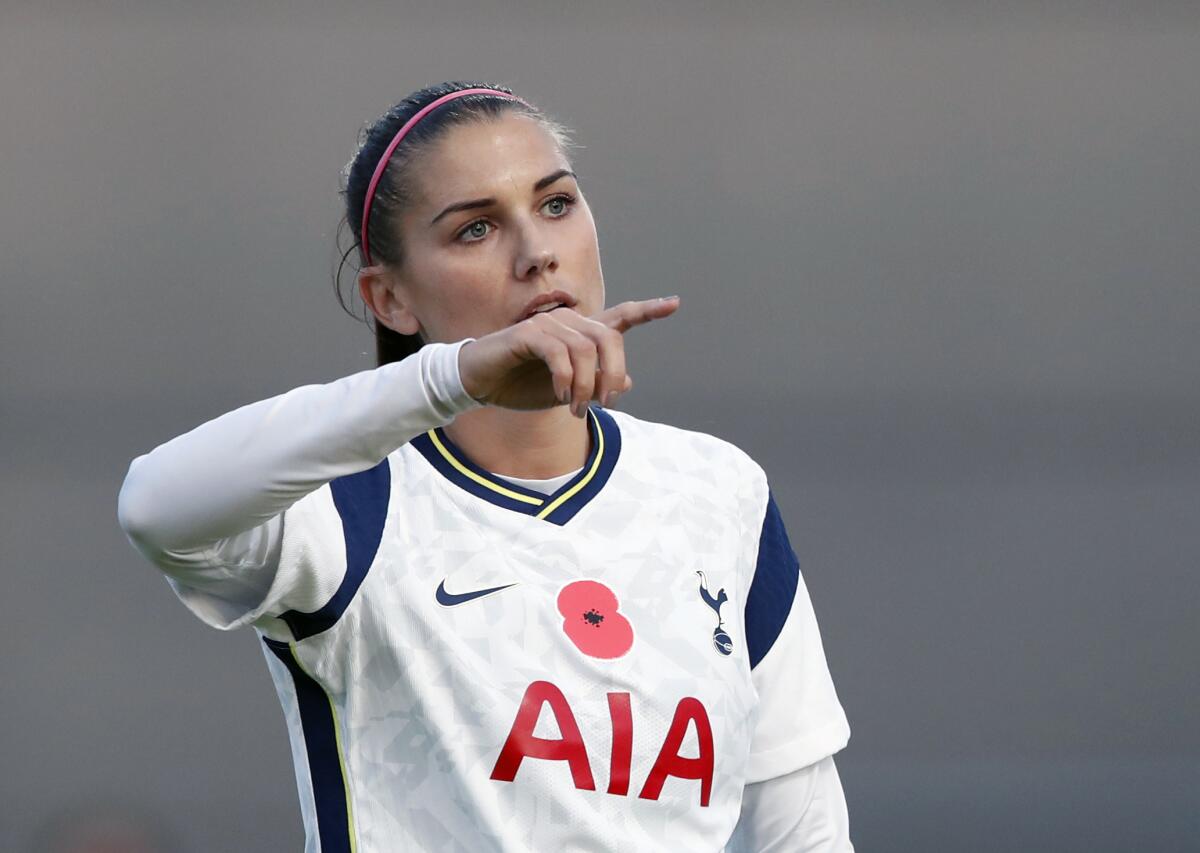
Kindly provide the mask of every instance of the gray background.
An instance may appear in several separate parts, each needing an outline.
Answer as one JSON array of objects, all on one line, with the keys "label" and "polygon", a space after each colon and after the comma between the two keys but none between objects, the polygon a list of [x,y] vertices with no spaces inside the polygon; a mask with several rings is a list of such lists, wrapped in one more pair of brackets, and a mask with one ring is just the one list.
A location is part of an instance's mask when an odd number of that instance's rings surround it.
[{"label": "gray background", "polygon": [[448,78],[485,78],[508,84],[577,130],[576,163],[597,219],[610,300],[680,292],[681,313],[628,339],[638,387],[623,406],[636,414],[713,432],[746,448],[770,473],[818,611],[832,671],[855,734],[839,761],[860,851],[1174,851],[1200,844],[1200,705],[1196,674],[1200,481],[1200,12],[1194,4],[775,3],[733,11],[724,4],[466,4],[289,4],[95,2],[0,6],[0,362],[3,618],[0,622],[0,849],[21,851],[89,805],[158,825],[176,850],[296,851],[303,837],[282,715],[251,631],[221,635],[190,617],[115,524],[116,493],[132,457],[239,404],[373,366],[370,334],[338,309],[330,287],[339,170],[353,152],[358,127],[414,88]]}]

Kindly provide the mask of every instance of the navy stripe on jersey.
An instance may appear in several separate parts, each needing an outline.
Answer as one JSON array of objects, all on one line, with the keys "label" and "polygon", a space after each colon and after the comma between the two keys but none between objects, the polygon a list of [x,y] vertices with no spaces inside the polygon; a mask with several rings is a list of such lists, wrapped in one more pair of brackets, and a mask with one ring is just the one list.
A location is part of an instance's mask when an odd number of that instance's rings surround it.
[{"label": "navy stripe on jersey", "polygon": [[766,656],[777,639],[789,615],[799,583],[799,563],[790,543],[774,497],[770,494],[762,529],[755,573],[747,598],[745,610],[745,624],[747,648],[752,669]]},{"label": "navy stripe on jersey", "polygon": [[333,501],[341,519],[346,551],[346,572],[336,592],[324,606],[311,613],[289,610],[279,617],[288,624],[296,640],[302,640],[326,630],[336,623],[350,603],[364,579],[378,551],[387,514],[391,486],[389,462],[386,458],[369,470],[335,479],[330,482]]},{"label": "navy stripe on jersey", "polygon": [[438,428],[414,438],[411,443],[440,474],[460,488],[499,506],[521,513],[532,514],[545,505],[546,495],[496,477],[471,461],[449,438],[442,429]]},{"label": "navy stripe on jersey", "polygon": [[[614,419],[602,409],[597,408],[592,410],[595,420],[595,426],[592,431],[592,448],[589,458],[578,476],[563,486],[547,499],[548,514],[539,514],[546,520],[558,525],[565,524],[599,493],[611,475],[621,451],[621,435]],[[565,501],[560,496],[569,494]]]},{"label": "navy stripe on jersey", "polygon": [[287,668],[293,677],[310,771],[321,853],[350,853],[352,847],[348,798],[331,702],[323,687],[304,671],[288,644],[263,637],[264,643]]},{"label": "navy stripe on jersey", "polygon": [[601,491],[615,467],[621,448],[621,436],[615,420],[601,408],[593,406],[589,409],[588,424],[591,441],[591,448],[587,460],[579,473],[555,492],[548,496],[513,483],[490,473],[473,462],[453,443],[442,429],[435,429],[413,439],[411,443],[438,473],[458,487],[501,508],[542,519],[557,525],[564,525]]}]

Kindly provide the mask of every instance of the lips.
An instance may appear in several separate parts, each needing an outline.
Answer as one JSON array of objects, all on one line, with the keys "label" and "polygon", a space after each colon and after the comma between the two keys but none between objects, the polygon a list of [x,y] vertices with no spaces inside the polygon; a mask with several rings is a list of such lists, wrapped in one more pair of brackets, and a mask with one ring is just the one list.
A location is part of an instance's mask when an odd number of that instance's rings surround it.
[{"label": "lips", "polygon": [[520,322],[538,313],[542,313],[560,307],[574,308],[579,301],[565,290],[557,289],[537,296],[528,303],[516,321]]},{"label": "lips", "polygon": [[619,610],[619,602],[613,591],[603,584],[592,580],[581,580],[570,583],[560,591],[557,601],[558,610],[563,617],[563,630],[580,651],[591,657],[609,659],[620,657],[627,653],[633,644],[634,634],[631,623]]}]

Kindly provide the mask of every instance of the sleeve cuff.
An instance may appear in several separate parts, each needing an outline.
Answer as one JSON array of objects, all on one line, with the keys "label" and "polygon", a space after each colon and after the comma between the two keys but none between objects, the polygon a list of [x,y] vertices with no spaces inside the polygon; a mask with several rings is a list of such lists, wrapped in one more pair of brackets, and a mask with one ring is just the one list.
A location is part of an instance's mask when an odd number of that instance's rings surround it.
[{"label": "sleeve cuff", "polygon": [[476,339],[468,338],[451,344],[437,343],[427,344],[418,354],[422,361],[422,380],[432,409],[447,422],[464,412],[484,405],[469,395],[463,385],[459,365],[459,354],[462,347]]},{"label": "sleeve cuff", "polygon": [[808,766],[843,749],[847,745],[850,735],[849,723],[843,714],[801,737],[769,750],[751,753],[747,764],[746,784],[759,782],[786,774]]}]

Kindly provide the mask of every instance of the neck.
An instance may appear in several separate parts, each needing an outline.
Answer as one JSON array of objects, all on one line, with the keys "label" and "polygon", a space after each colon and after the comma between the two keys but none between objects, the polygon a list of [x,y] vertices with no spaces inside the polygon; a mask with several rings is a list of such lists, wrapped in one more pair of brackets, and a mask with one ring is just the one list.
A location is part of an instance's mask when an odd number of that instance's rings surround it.
[{"label": "neck", "polygon": [[586,420],[573,417],[567,407],[561,406],[549,410],[521,411],[488,406],[461,414],[444,429],[449,438],[475,463],[493,474],[528,479],[547,479],[577,470],[584,465],[590,450],[590,437]]}]

